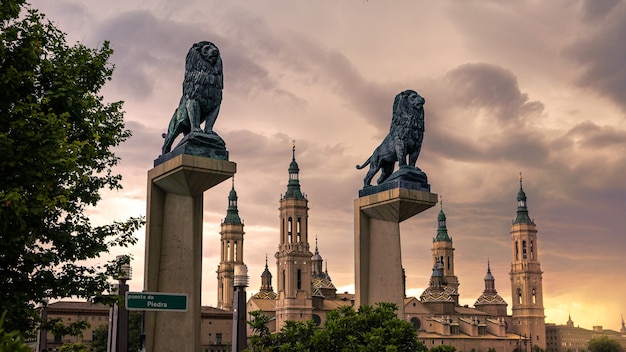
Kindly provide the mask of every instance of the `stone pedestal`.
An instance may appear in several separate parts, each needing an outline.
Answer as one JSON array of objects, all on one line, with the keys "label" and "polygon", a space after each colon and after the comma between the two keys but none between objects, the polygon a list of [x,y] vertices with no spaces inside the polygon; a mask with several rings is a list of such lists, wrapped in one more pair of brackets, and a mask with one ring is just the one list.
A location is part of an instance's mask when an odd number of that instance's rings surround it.
[{"label": "stone pedestal", "polygon": [[432,193],[420,190],[400,188],[395,188],[357,198],[354,203],[355,215],[355,302],[357,307],[361,305],[373,305],[378,302],[390,302],[398,305],[398,316],[404,319],[404,294],[399,223],[437,204],[437,195]]},{"label": "stone pedestal", "polygon": [[233,176],[236,171],[236,163],[227,161],[183,154],[177,156],[158,165],[148,172],[147,218],[145,248],[144,290],[149,292],[184,293],[188,295],[188,310],[184,312],[145,312],[146,351],[200,351],[202,254],[203,192]]}]

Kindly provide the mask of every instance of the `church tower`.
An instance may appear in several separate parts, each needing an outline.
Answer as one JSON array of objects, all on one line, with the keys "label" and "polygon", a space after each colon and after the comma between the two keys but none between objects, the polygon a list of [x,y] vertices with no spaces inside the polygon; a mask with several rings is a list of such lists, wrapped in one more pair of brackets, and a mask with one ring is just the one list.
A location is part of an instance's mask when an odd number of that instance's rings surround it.
[{"label": "church tower", "polygon": [[276,304],[276,330],[281,329],[287,320],[306,321],[312,319],[312,299],[311,276],[312,266],[311,257],[314,255],[310,252],[308,238],[308,201],[301,191],[299,180],[299,168],[295,158],[295,143],[292,147],[292,160],[288,169],[289,177],[286,194],[280,198],[279,208],[280,214],[280,244],[276,254],[278,283],[277,292],[278,296]]},{"label": "church tower", "polygon": [[221,224],[221,240],[220,263],[217,270],[218,278],[218,301],[217,308],[232,311],[233,307],[233,294],[234,290],[233,281],[234,266],[243,264],[243,247],[244,225],[238,214],[237,200],[238,200],[237,194],[234,188],[234,180],[233,178],[232,188],[228,197],[228,205],[226,217]]},{"label": "church tower", "polygon": [[458,305],[459,296],[458,289],[459,285],[458,278],[454,273],[454,250],[451,237],[449,236],[447,231],[446,216],[443,210],[442,199],[440,196],[440,211],[438,217],[438,225],[437,234],[433,241],[432,255],[433,257],[433,267],[439,262],[443,268],[443,284],[448,287],[450,294],[454,299],[456,304]]},{"label": "church tower", "polygon": [[511,226],[512,254],[511,273],[510,271],[512,299],[512,329],[519,334],[528,338],[532,345],[536,345],[545,350],[546,346],[545,318],[543,305],[542,274],[538,254],[537,230],[534,221],[529,217],[525,193],[522,186],[522,177],[520,172],[520,189],[517,197],[518,205],[516,218]]}]

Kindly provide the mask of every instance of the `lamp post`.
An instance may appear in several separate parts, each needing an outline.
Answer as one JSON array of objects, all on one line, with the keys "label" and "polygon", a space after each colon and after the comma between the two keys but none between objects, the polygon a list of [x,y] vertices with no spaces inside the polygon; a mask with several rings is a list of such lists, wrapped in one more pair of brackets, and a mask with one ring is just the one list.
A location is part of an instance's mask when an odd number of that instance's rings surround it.
[{"label": "lamp post", "polygon": [[[116,338],[112,339],[112,335],[108,337],[110,342],[108,351],[113,352],[127,352],[128,348],[128,311],[125,306],[125,304],[116,304],[113,308],[114,312],[112,315],[115,320],[109,330],[110,334],[115,334]],[[116,277],[118,281],[118,294],[124,298],[127,291],[128,293],[129,287],[125,282],[132,279],[132,269],[129,263],[121,265],[121,272],[120,276]],[[122,260],[126,256],[116,256],[116,261]]]},{"label": "lamp post", "polygon": [[248,285],[247,267],[242,264],[234,267],[234,278],[233,283],[234,287],[233,308],[233,322],[232,345],[232,352],[238,352],[243,351],[247,346],[246,314],[246,293],[245,289]]}]

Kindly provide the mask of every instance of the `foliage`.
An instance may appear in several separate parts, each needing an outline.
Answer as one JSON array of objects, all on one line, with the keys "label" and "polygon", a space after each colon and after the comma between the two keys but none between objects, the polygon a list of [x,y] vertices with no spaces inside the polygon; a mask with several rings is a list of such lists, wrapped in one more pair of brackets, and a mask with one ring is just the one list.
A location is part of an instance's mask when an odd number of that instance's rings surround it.
[{"label": "foliage", "polygon": [[259,311],[249,313],[253,318],[249,324],[258,335],[251,337],[250,351],[296,351],[300,352],[309,351],[419,351],[423,352],[427,350],[417,339],[417,335],[411,324],[398,318],[396,314],[397,306],[391,303],[379,303],[375,308],[366,305],[362,306],[356,311],[350,306],[345,306],[328,313],[326,323],[322,328],[318,329],[312,321],[304,322],[287,321],[285,325],[278,333],[270,334],[266,324],[270,319]]},{"label": "foliage", "polygon": [[624,348],[620,345],[619,341],[612,339],[605,335],[591,339],[588,343],[588,347],[589,351],[594,352],[624,352]]},{"label": "foliage", "polygon": [[142,311],[129,311],[129,320],[128,327],[129,325],[128,338],[128,351],[139,351],[141,346],[141,337],[142,315]]},{"label": "foliage", "polygon": [[109,328],[108,324],[103,324],[94,329],[93,334],[93,338],[91,344],[92,349],[93,348],[94,352],[107,352],[108,334],[108,328]]},{"label": "foliage", "polygon": [[62,345],[56,350],[59,352],[88,352],[90,351],[88,347],[81,343],[66,343]]},{"label": "foliage", "polygon": [[0,251],[0,311],[7,310],[6,327],[31,337],[40,320],[35,307],[53,299],[73,296],[95,300],[111,289],[108,279],[120,270],[121,263],[114,261],[95,266],[92,261],[115,246],[128,246],[137,242],[132,234],[144,223],[142,218],[134,218],[102,226],[93,226],[85,214],[86,208],[98,205],[101,189],[120,189],[120,177],[111,170],[120,160],[111,150],[130,136],[130,132],[124,128],[122,102],[106,103],[98,93],[112,74],[112,68],[107,62],[112,53],[107,41],[98,49],[90,49],[79,43],[68,47],[64,34],[36,10],[28,8],[23,0],[2,0],[0,7],[0,128]]},{"label": "foliage", "polygon": [[487,352],[497,352],[495,348],[489,348]]},{"label": "foliage", "polygon": [[4,330],[4,323],[6,312],[3,312],[0,318],[0,351],[7,352],[30,352],[30,349],[24,342],[18,331],[8,332]]},{"label": "foliage", "polygon": [[532,351],[535,352],[544,352],[544,351],[541,347],[537,345],[533,345],[532,347]]},{"label": "foliage", "polygon": [[[129,316],[128,351],[137,351],[140,349],[140,345],[142,317],[142,312],[138,311],[130,311]],[[91,346],[95,352],[107,352],[108,332],[109,327],[108,324],[103,324],[96,328],[93,333],[93,338]]]},{"label": "foliage", "polygon": [[456,350],[456,348],[452,346],[444,345],[440,345],[438,346],[433,347],[428,351],[431,352],[455,352]]}]

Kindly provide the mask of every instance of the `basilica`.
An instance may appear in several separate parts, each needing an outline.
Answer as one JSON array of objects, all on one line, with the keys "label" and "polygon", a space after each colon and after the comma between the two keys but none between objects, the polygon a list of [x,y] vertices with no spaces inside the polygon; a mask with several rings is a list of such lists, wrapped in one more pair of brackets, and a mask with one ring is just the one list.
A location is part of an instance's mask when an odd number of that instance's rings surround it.
[{"label": "basilica", "polygon": [[[454,271],[454,249],[452,239],[447,232],[446,217],[440,200],[437,235],[433,238],[432,257],[432,274],[427,287],[419,297],[404,297],[404,318],[414,326],[421,341],[429,348],[439,345],[450,345],[461,351],[486,351],[493,348],[498,351],[531,351],[535,346],[546,350],[546,332],[543,302],[542,273],[539,260],[537,230],[534,221],[530,218],[520,175],[517,214],[510,228],[511,244],[511,316],[507,312],[508,302],[496,292],[495,278],[487,261],[483,292],[476,300],[473,307],[459,305],[459,280]],[[318,249],[317,239],[312,253],[308,229],[308,200],[301,190],[298,165],[293,145],[291,162],[288,168],[287,190],[279,201],[280,228],[277,251],[274,256],[277,276],[275,290],[267,257],[265,269],[261,275],[261,288],[247,302],[247,312],[259,310],[271,317],[270,330],[277,331],[289,320],[304,321],[313,320],[319,327],[324,324],[327,313],[342,306],[354,305],[354,294],[337,292]],[[238,214],[237,195],[233,184],[228,200],[227,214],[221,225],[221,254],[217,274],[218,309],[232,311],[234,266],[244,264],[243,256],[244,226]]]}]

